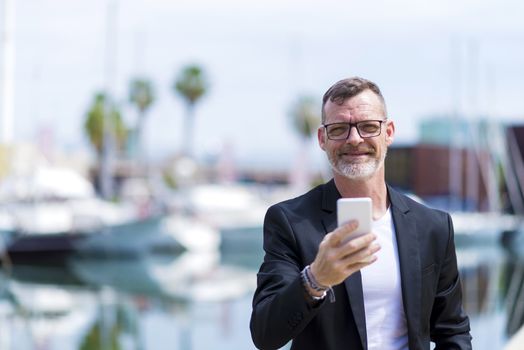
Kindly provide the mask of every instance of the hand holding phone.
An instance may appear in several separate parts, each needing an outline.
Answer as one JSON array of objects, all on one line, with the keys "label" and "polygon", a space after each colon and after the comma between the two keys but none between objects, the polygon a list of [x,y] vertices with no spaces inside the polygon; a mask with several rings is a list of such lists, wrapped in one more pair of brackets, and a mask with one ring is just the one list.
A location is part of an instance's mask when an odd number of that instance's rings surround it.
[{"label": "hand holding phone", "polygon": [[[320,244],[317,255],[311,265],[311,270],[317,281],[323,285],[330,286],[336,285],[340,283],[353,273],[373,263],[378,258],[375,254],[380,249],[380,245],[376,241],[376,235],[371,234],[372,224],[372,202],[370,198],[342,198],[337,201],[337,215],[339,228],[327,234],[322,241],[326,244]],[[352,232],[353,227],[348,226],[341,228],[340,227],[352,220],[358,221],[358,227]],[[342,248],[344,250],[342,254],[331,254],[333,249],[338,251]],[[352,244],[345,244],[350,240],[357,238]]]}]

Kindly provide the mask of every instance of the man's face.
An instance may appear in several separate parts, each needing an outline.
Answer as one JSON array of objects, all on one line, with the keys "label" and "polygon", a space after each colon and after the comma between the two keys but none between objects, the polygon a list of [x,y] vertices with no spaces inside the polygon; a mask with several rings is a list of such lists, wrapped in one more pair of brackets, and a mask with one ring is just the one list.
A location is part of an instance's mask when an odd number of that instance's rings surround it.
[{"label": "man's face", "polygon": [[[389,120],[381,124],[381,132],[379,136],[364,139],[358,133],[356,127],[351,128],[349,136],[346,140],[332,140],[327,137],[325,128],[321,126],[318,130],[319,145],[326,153],[333,170],[340,175],[353,180],[363,180],[372,177],[380,168],[383,173],[383,166],[387,151],[387,147],[392,143],[394,134],[394,123]],[[325,118],[325,124],[344,122],[355,123],[367,120],[385,120],[385,115],[380,98],[370,90],[366,90],[361,93],[344,101],[341,106],[328,100],[324,106]]]}]

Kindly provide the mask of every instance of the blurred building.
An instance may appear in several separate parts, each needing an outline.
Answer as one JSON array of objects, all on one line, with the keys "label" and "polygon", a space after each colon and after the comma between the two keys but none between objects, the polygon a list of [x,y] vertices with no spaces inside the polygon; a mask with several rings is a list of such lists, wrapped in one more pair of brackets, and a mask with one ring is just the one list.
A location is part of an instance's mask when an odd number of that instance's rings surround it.
[{"label": "blurred building", "polygon": [[[388,183],[406,192],[415,194],[431,205],[436,207],[457,210],[464,210],[487,211],[489,207],[487,201],[487,185],[481,174],[482,165],[489,156],[484,150],[479,154],[469,149],[448,147],[444,146],[420,143],[415,145],[402,147],[393,147],[389,149],[386,161],[386,176]],[[454,157],[458,158],[459,166],[453,171]],[[472,177],[476,177],[474,192],[470,183]]]},{"label": "blurred building", "polygon": [[516,125],[506,126],[485,120],[473,121],[462,118],[436,117],[422,122],[420,128],[420,141],[414,145],[390,148],[386,162],[386,178],[390,184],[420,197],[432,206],[449,210],[524,212],[524,204],[522,188],[524,188],[524,167],[523,163],[524,145],[524,126]]}]

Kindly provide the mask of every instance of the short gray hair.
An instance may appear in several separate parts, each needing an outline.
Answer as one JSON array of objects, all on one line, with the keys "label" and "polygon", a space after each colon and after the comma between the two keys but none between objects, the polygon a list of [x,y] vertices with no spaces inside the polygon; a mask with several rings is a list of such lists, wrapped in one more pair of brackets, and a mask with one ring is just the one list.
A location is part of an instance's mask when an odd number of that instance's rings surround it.
[{"label": "short gray hair", "polygon": [[322,106],[322,123],[325,123],[325,114],[324,107],[328,100],[337,104],[342,104],[346,100],[355,96],[366,90],[370,90],[378,96],[382,103],[382,105],[385,116],[387,116],[387,113],[385,100],[378,86],[371,81],[358,77],[352,77],[338,81],[327,90],[323,97]]}]

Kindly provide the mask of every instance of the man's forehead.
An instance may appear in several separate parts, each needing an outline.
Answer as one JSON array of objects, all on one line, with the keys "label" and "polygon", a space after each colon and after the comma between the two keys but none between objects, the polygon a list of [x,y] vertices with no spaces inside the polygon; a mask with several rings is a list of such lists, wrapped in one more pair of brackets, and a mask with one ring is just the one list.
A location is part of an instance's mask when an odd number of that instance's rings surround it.
[{"label": "man's forehead", "polygon": [[382,112],[382,106],[379,104],[361,100],[359,101],[355,101],[352,99],[347,99],[342,103],[338,103],[330,101],[326,104],[326,110],[337,111],[342,111],[349,112],[352,114],[368,114],[372,113],[374,114]]},{"label": "man's forehead", "polygon": [[329,100],[328,104],[336,109],[345,109],[355,113],[360,112],[371,112],[380,111],[384,108],[381,100],[372,90],[366,90],[354,96],[347,98],[342,101],[333,101]]}]

